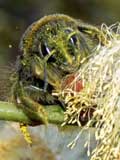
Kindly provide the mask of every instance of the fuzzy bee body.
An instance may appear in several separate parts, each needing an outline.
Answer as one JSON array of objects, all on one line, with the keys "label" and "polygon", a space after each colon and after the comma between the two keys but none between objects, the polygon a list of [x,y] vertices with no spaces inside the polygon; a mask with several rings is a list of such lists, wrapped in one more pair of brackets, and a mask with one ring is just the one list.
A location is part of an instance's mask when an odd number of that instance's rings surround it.
[{"label": "fuzzy bee body", "polygon": [[[24,104],[21,98],[22,96],[24,100],[24,96],[36,103],[44,109],[44,104],[54,104],[59,103],[58,99],[52,95],[52,91],[61,89],[61,81],[66,75],[71,74],[77,71],[80,67],[82,59],[88,56],[92,53],[93,48],[100,42],[100,38],[103,43],[104,36],[101,31],[97,28],[93,26],[87,25],[80,21],[74,19],[68,16],[60,14],[46,16],[31,25],[26,31],[22,37],[20,45],[20,49],[22,53],[18,59],[17,64],[17,68],[18,81],[15,87],[16,92],[15,95],[15,99],[19,98],[21,102],[26,106],[26,105],[34,110],[34,105],[30,107],[28,104]],[[40,108],[35,106],[37,114],[37,108]]]},{"label": "fuzzy bee body", "polygon": [[61,14],[46,16],[34,23],[27,29],[22,38],[20,44],[20,49],[22,53],[19,57],[17,61],[16,77],[16,81],[12,88],[13,92],[13,101],[18,105],[22,105],[27,115],[34,121],[34,116],[37,116],[40,123],[47,123],[47,115],[45,112],[44,108],[46,104],[56,104],[58,103],[63,104],[57,98],[52,95],[53,90],[57,90],[61,89],[61,82],[63,78],[67,75],[72,74],[77,71],[80,67],[81,61],[92,53],[92,51],[98,43],[104,44],[104,36],[102,32],[97,28],[93,26],[86,24],[79,20],[76,20],[68,16]]}]

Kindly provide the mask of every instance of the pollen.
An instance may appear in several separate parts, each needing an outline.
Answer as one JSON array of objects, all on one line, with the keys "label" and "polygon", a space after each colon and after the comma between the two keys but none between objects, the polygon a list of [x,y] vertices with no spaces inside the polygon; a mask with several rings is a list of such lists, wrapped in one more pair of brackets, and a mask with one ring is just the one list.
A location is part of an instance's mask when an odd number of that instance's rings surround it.
[{"label": "pollen", "polygon": [[23,134],[24,138],[29,145],[33,144],[32,143],[32,139],[29,132],[28,133],[27,126],[25,124],[21,123],[20,125],[20,129]]}]

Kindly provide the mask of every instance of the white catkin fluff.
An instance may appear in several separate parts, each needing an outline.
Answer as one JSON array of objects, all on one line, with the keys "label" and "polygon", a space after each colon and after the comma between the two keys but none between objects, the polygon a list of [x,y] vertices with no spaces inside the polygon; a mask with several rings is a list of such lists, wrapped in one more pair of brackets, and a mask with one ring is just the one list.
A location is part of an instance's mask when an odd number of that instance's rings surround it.
[{"label": "white catkin fluff", "polygon": [[[65,93],[65,101],[67,105],[67,109],[65,113],[65,120],[64,124],[68,123],[72,124],[77,122],[78,126],[82,126],[79,120],[81,111],[86,110],[88,111],[96,104],[95,110],[92,117],[88,117],[89,121],[87,123],[84,127],[84,129],[92,126],[94,122],[96,122],[94,125],[96,129],[95,135],[98,142],[99,142],[96,147],[93,151],[91,155],[91,160],[120,160],[120,24],[118,23],[107,27],[104,23],[101,28],[105,33],[106,39],[109,39],[109,44],[106,46],[100,46],[98,50],[94,53],[92,55],[86,63],[84,63],[78,72],[75,81],[71,83],[73,83],[82,79],[84,85],[84,89],[81,92],[72,94],[66,94],[66,91],[62,91]],[[79,136],[69,144],[72,146],[78,138]]]}]

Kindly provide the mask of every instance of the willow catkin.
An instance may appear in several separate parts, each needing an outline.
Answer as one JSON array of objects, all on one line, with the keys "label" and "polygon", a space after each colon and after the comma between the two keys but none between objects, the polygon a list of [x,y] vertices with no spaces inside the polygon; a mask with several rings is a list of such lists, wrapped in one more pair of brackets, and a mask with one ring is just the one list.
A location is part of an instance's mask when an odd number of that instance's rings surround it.
[{"label": "willow catkin", "polygon": [[[91,160],[120,160],[120,24],[118,23],[107,27],[104,23],[100,29],[104,32],[105,36],[109,43],[105,46],[100,46],[102,45],[97,46],[93,53],[87,62],[83,64],[78,72],[77,72],[75,80],[71,83],[75,84],[78,81],[82,80],[84,88],[80,92],[76,92],[69,88],[69,89],[62,90],[61,95],[65,102],[67,106],[65,113],[65,119],[63,125],[68,124],[72,124],[77,123],[79,127],[82,125],[80,120],[81,112],[84,119],[87,115],[87,121],[83,128],[84,129],[94,126],[96,128],[95,137],[98,142],[96,147],[91,154]],[[80,135],[80,132],[75,139],[68,145],[73,147]],[[89,142],[86,142],[87,146],[89,146]],[[92,111],[92,117],[91,114],[91,109]]]}]

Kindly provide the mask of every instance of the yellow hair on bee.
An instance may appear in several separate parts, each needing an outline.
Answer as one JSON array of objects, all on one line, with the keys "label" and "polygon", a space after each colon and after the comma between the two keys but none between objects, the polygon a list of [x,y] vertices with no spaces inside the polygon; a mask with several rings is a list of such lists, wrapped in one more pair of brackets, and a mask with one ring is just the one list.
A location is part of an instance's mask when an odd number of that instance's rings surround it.
[{"label": "yellow hair on bee", "polygon": [[27,125],[22,123],[20,123],[20,129],[23,134],[24,138],[25,139],[27,143],[31,145],[32,144],[32,140],[29,132],[27,128]]}]

